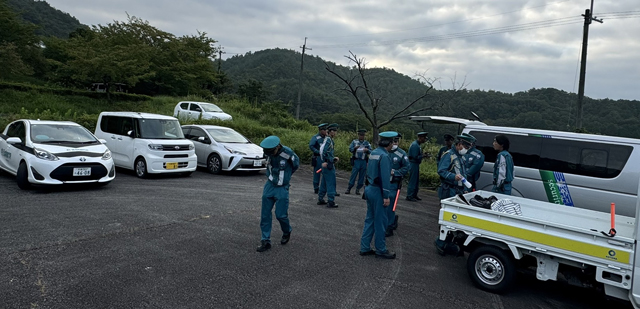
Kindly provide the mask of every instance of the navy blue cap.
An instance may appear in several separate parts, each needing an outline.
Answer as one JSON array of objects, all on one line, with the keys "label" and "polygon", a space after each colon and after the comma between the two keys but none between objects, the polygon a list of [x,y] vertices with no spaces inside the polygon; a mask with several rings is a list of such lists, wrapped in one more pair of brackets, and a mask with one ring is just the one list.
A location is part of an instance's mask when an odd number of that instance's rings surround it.
[{"label": "navy blue cap", "polygon": [[356,131],[359,133],[365,133],[368,131],[365,129],[360,129]]},{"label": "navy blue cap", "polygon": [[339,126],[337,123],[331,123],[333,124],[329,124],[327,128],[329,130],[337,130]]},{"label": "navy blue cap", "polygon": [[279,137],[273,135],[267,137],[260,143],[260,147],[261,147],[264,149],[271,149],[275,148],[280,144],[280,140]]},{"label": "navy blue cap", "polygon": [[379,134],[381,140],[392,140],[399,135],[398,134],[398,133],[394,131],[386,131]]},{"label": "navy blue cap", "polygon": [[453,135],[449,134],[444,134],[444,137],[443,135],[444,140],[453,140],[455,139]]},{"label": "navy blue cap", "polygon": [[428,132],[420,132],[416,134],[418,135],[416,136],[421,137],[426,137],[428,134]]}]

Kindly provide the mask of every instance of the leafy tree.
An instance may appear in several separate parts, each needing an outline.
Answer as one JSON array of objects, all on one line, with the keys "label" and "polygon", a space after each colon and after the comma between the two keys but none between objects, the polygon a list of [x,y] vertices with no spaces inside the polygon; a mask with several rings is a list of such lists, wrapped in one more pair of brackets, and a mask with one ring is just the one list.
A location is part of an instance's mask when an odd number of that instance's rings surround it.
[{"label": "leafy tree", "polygon": [[238,93],[240,96],[245,98],[251,102],[260,103],[266,101],[268,91],[264,89],[264,88],[262,83],[258,81],[254,80],[250,80],[238,86]]},{"label": "leafy tree", "polygon": [[18,75],[29,75],[33,74],[33,63],[39,54],[38,40],[34,33],[35,26],[23,23],[11,9],[6,5],[6,0],[0,0],[0,78],[8,78]]},{"label": "leafy tree", "polygon": [[54,36],[60,38],[67,38],[69,34],[78,28],[89,28],[81,24],[78,20],[67,13],[63,12],[52,7],[46,1],[24,0],[8,0],[7,4],[20,16],[22,20],[37,26],[35,30],[35,34],[41,36]]}]

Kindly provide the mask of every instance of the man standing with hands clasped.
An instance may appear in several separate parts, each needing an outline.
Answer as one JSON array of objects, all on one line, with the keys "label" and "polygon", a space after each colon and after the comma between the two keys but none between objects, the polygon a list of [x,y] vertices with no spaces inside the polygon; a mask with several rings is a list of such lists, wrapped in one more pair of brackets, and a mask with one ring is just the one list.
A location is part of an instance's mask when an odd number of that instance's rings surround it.
[{"label": "man standing with hands clasped", "polygon": [[[367,203],[367,209],[361,241],[360,250],[360,255],[374,255],[379,258],[392,259],[396,257],[395,253],[388,251],[386,247],[385,236],[385,232],[387,225],[386,207],[392,207],[390,198],[391,196],[391,187],[390,183],[391,173],[391,161],[389,157],[389,152],[392,148],[393,144],[393,140],[399,133],[389,131],[380,133],[379,138],[378,147],[371,153],[367,167],[367,181],[368,185],[365,188],[365,196]],[[376,250],[371,250],[371,242],[373,238]]]},{"label": "man standing with hands clasped", "polygon": [[[334,123],[327,126],[328,133],[322,146],[320,151],[321,155],[322,178],[318,194],[318,205],[325,205],[330,208],[334,208],[338,207],[334,200],[335,196],[340,196],[336,192],[336,178],[335,163],[337,163],[339,159],[334,156],[334,143],[333,138],[336,136],[338,128],[338,124]],[[328,201],[324,201],[324,197],[326,194],[328,198]]]},{"label": "man standing with hands clasped", "polygon": [[328,123],[323,123],[318,126],[318,133],[314,135],[311,139],[309,143],[309,148],[312,152],[311,164],[313,168],[313,181],[314,193],[318,194],[321,175],[321,173],[317,173],[316,171],[321,168],[322,161],[320,159],[321,154],[320,150],[321,146],[324,142],[325,138],[327,134]]},{"label": "man standing with hands clasped", "polygon": [[352,170],[351,176],[345,194],[350,194],[351,190],[356,182],[356,178],[358,178],[355,194],[360,195],[360,190],[364,185],[365,172],[366,172],[367,157],[371,150],[371,146],[369,142],[365,140],[366,129],[360,129],[358,132],[358,139],[353,140],[350,145],[349,149],[352,154],[351,160]]},{"label": "man standing with hands clasped", "polygon": [[261,244],[257,249],[258,252],[263,252],[271,248],[270,238],[272,226],[272,210],[275,203],[275,214],[283,233],[281,241],[282,245],[287,244],[290,239],[292,229],[288,218],[289,196],[289,191],[291,176],[299,168],[299,158],[290,148],[280,144],[280,139],[276,136],[269,136],[263,140],[260,144],[267,158],[267,167],[266,172],[267,180],[263,189],[260,226],[261,230]]}]

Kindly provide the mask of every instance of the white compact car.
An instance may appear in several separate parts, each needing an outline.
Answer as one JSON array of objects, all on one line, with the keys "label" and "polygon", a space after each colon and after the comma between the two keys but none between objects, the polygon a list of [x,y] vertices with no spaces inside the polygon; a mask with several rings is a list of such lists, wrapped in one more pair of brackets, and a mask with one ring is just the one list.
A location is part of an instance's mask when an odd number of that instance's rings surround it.
[{"label": "white compact car", "polygon": [[87,129],[74,122],[60,121],[18,120],[9,124],[0,136],[0,168],[16,176],[18,186],[22,189],[28,189],[32,184],[45,185],[56,185],[68,183],[94,183],[107,184],[115,178],[115,171],[111,151],[104,145],[106,141],[100,141]]},{"label": "white compact car", "polygon": [[95,134],[98,138],[105,139],[108,147],[112,152],[114,164],[119,167],[134,170],[138,177],[145,178],[150,174],[167,173],[177,173],[188,177],[197,167],[197,161],[193,143],[185,138],[176,118],[163,115],[133,112],[102,112],[99,116]]},{"label": "white compact car", "polygon": [[230,128],[220,126],[206,125],[184,125],[182,129],[186,138],[192,140],[195,146],[199,166],[206,167],[210,173],[217,174],[223,171],[260,171],[266,169],[266,162],[264,156],[263,149],[259,146],[254,144],[245,137],[236,131]]},{"label": "white compact car", "polygon": [[216,105],[211,103],[199,102],[183,101],[178,103],[174,109],[174,117],[181,119],[199,119],[199,118],[207,120],[213,119],[224,120],[232,120],[232,116],[226,113]]}]

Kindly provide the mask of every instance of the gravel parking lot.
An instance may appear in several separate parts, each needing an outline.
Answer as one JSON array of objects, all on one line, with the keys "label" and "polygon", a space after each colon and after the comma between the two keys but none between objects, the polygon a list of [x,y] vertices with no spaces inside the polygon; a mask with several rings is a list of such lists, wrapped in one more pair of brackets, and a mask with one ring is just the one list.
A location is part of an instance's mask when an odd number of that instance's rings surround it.
[{"label": "gravel parking lot", "polygon": [[[467,276],[464,258],[440,257],[432,246],[437,234],[438,199],[433,192],[422,190],[423,202],[413,203],[401,200],[398,206],[400,221],[396,235],[387,239],[387,246],[398,254],[396,260],[385,260],[357,255],[367,205],[359,196],[343,194],[336,198],[339,208],[331,209],[317,205],[311,182],[311,167],[303,166],[293,177],[291,192],[290,216],[293,229],[291,242],[284,246],[278,244],[281,233],[275,217],[272,238],[275,247],[264,253],[255,252],[260,240],[259,213],[264,174],[234,174],[212,175],[200,171],[187,178],[163,177],[142,180],[121,169],[113,183],[105,187],[74,187],[25,191],[19,190],[12,176],[0,172],[0,253],[4,261],[0,264],[0,302],[3,308],[227,308],[232,307],[261,308],[602,308],[607,305],[626,309],[628,304],[607,300],[602,294],[553,282],[539,282],[533,276],[521,275],[514,291],[505,295],[494,295],[475,288]],[[348,173],[339,172],[338,192],[345,191]]]}]

